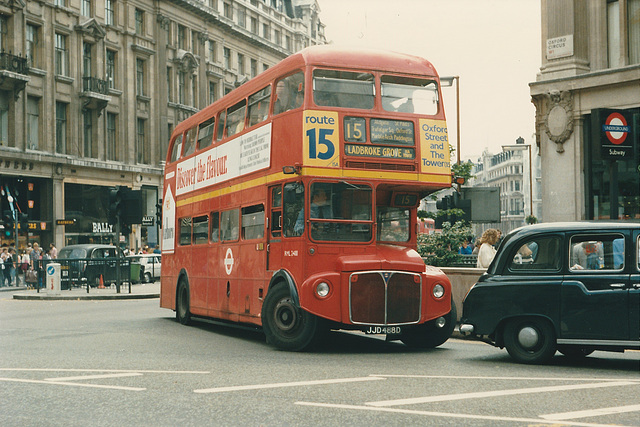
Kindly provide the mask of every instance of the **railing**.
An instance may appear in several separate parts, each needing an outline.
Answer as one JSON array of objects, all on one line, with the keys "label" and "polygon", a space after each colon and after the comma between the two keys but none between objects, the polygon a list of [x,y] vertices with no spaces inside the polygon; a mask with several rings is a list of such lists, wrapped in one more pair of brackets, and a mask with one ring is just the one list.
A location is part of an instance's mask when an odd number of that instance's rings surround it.
[{"label": "railing", "polygon": [[459,257],[458,261],[451,265],[451,267],[469,267],[474,268],[476,267],[477,259],[477,255],[466,255],[460,254]]},{"label": "railing", "polygon": [[[34,269],[37,273],[37,278],[29,280],[28,271],[24,275],[27,285],[36,288],[38,292],[45,286],[45,278],[46,266],[50,263],[56,263],[60,264],[61,286],[61,290],[70,290],[74,288],[85,288],[88,294],[91,287],[97,288],[103,286],[108,286],[114,284],[118,293],[120,292],[120,285],[124,283],[129,283],[129,293],[131,293],[131,272],[132,274],[131,261],[129,258],[120,258],[112,257],[110,258],[86,259],[80,258],[66,259],[58,258],[54,260],[38,260]],[[139,280],[139,269],[138,276],[132,279]]]},{"label": "railing", "polygon": [[29,69],[28,64],[28,59],[25,57],[18,56],[2,51],[0,53],[0,70],[4,70],[26,75]]},{"label": "railing", "polygon": [[88,92],[93,92],[105,95],[107,95],[109,90],[108,81],[100,79],[93,77],[83,77],[83,91]]}]

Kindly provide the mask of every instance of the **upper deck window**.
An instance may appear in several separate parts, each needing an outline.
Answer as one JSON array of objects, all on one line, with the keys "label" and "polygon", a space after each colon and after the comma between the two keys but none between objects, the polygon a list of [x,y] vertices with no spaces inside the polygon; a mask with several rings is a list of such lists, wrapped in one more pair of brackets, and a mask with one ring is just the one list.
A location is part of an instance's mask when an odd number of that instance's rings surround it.
[{"label": "upper deck window", "polygon": [[204,122],[199,125],[198,138],[198,149],[206,148],[206,147],[210,146],[213,140],[213,136],[215,123],[215,117],[214,117]]},{"label": "upper deck window", "polygon": [[197,131],[197,127],[190,128],[187,132],[185,140],[183,157],[186,157],[190,155],[195,152],[196,140],[195,142]]},{"label": "upper deck window", "polygon": [[227,130],[227,136],[229,137],[238,133],[244,129],[245,114],[246,106],[246,100],[242,100],[242,101],[233,106],[228,109],[227,114],[226,126]]},{"label": "upper deck window", "polygon": [[249,119],[249,127],[262,122],[266,119],[268,115],[271,90],[271,86],[268,86],[248,97],[249,99],[248,113]]},{"label": "upper deck window", "polygon": [[171,152],[170,161],[171,162],[178,160],[182,150],[182,139],[183,135],[181,134],[182,135],[178,135],[174,141]]},{"label": "upper deck window", "polygon": [[299,72],[280,80],[276,83],[275,96],[273,111],[273,115],[275,115],[301,107],[304,99],[304,74]]},{"label": "upper deck window", "polygon": [[372,109],[374,105],[375,91],[375,82],[373,74],[321,69],[316,69],[313,74],[313,85],[314,101],[316,105],[321,106],[350,108],[363,109]]},{"label": "upper deck window", "polygon": [[381,87],[382,105],[384,110],[392,112],[413,113],[427,115],[435,115],[438,111],[439,100],[437,86],[433,80],[429,80],[397,76],[384,75],[381,79]]}]

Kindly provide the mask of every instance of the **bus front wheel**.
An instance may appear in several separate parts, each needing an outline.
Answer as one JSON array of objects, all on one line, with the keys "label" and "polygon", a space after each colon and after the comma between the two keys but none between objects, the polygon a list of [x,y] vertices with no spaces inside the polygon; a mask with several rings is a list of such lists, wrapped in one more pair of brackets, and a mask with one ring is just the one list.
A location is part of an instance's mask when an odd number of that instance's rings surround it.
[{"label": "bus front wheel", "polygon": [[188,285],[184,279],[179,280],[178,288],[176,298],[176,318],[181,324],[186,325],[190,324],[191,318],[191,314],[189,308],[190,300],[189,289]]},{"label": "bus front wheel", "polygon": [[314,315],[305,311],[294,304],[288,287],[285,283],[281,282],[272,287],[267,294],[262,309],[261,317],[263,329],[268,343],[282,350],[295,351],[300,351],[310,348],[316,341],[319,334],[319,319]]}]

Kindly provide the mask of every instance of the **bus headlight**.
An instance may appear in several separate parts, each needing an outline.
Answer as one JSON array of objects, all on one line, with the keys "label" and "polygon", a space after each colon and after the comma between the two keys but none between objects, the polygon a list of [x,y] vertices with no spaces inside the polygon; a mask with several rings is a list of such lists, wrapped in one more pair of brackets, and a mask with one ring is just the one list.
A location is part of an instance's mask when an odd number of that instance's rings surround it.
[{"label": "bus headlight", "polygon": [[330,291],[330,287],[328,283],[324,281],[321,281],[316,287],[316,293],[319,297],[323,298],[327,296],[328,295]]},{"label": "bus headlight", "polygon": [[433,287],[432,292],[433,296],[437,299],[439,299],[443,297],[445,293],[445,291],[444,287],[440,284],[437,284]]}]

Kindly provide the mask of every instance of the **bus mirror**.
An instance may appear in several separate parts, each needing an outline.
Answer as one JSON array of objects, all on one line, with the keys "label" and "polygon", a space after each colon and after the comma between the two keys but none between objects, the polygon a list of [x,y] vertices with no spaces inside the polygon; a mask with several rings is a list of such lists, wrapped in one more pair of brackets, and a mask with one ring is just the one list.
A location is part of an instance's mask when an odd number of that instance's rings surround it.
[{"label": "bus mirror", "polygon": [[282,170],[284,174],[300,174],[301,170],[301,166],[298,164],[297,164],[293,166],[283,166]]}]

